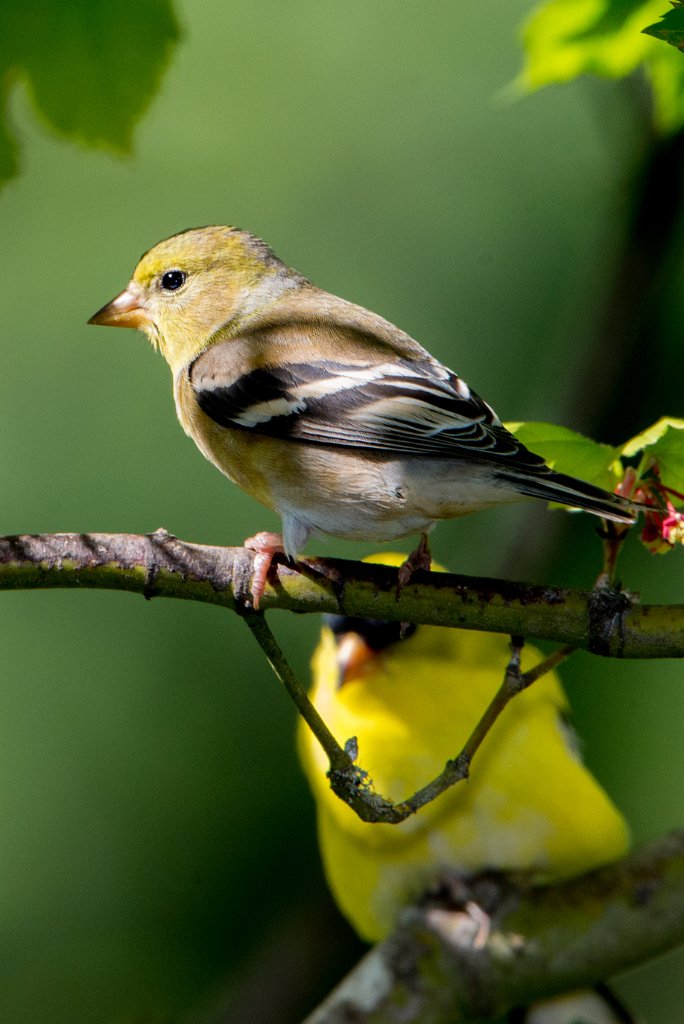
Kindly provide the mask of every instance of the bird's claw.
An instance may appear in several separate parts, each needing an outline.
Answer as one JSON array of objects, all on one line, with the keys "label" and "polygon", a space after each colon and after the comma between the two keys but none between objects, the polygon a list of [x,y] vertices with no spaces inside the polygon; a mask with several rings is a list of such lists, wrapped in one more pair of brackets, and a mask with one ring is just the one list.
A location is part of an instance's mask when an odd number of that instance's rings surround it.
[{"label": "bird's claw", "polygon": [[255,552],[251,590],[252,603],[255,610],[259,609],[260,601],[264,593],[268,574],[275,555],[284,553],[283,539],[281,535],[266,531],[262,531],[244,540],[244,547]]},{"label": "bird's claw", "polygon": [[399,568],[398,573],[397,600],[399,599],[404,588],[410,581],[415,572],[422,570],[429,571],[431,567],[432,558],[429,546],[427,533],[423,533],[419,543],[415,550],[411,552]]}]

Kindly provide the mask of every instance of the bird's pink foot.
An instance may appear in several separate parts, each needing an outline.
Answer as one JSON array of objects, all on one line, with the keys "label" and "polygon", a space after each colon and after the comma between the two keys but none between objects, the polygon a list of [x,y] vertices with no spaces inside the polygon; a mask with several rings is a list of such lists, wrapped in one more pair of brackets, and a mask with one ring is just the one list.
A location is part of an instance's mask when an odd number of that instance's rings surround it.
[{"label": "bird's pink foot", "polygon": [[251,589],[251,594],[254,608],[258,610],[261,597],[263,596],[268,573],[275,555],[284,553],[283,539],[281,535],[266,531],[262,531],[244,541],[244,547],[255,552],[253,575]]},{"label": "bird's pink foot", "polygon": [[417,547],[400,566],[398,572],[398,580],[397,597],[399,597],[403,589],[410,581],[413,575],[416,571],[423,570],[430,571],[432,560],[428,540],[428,534],[424,532]]}]

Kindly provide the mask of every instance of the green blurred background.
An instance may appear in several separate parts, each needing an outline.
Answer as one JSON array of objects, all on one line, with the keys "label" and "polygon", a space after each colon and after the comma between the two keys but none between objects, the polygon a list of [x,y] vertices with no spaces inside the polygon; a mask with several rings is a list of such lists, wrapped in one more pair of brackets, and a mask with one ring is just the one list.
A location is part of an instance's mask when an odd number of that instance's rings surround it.
[{"label": "green blurred background", "polygon": [[[166,367],[137,333],[93,330],[85,320],[125,284],[139,255],[160,238],[190,226],[231,222],[263,236],[280,256],[324,287],[368,306],[404,327],[484,394],[505,419],[549,419],[613,442],[624,440],[664,413],[681,416],[681,226],[669,211],[671,235],[629,288],[622,279],[646,162],[654,152],[641,84],[583,80],[513,102],[507,89],[522,61],[517,32],[529,2],[492,0],[483,27],[481,3],[428,0],[421,6],[362,0],[336,5],[310,1],[235,3],[176,4],[183,35],[127,158],[72,147],[39,124],[22,84],[10,93],[9,117],[20,147],[20,173],[0,193],[4,326],[0,405],[3,494],[1,532],[169,530],[190,541],[232,544],[277,522],[206,463],[176,424]],[[0,593],[0,1019],[17,1024],[295,1023],[357,959],[361,948],[328,900],[317,857],[313,807],[295,759],[293,712],[239,619],[212,608],[102,592]],[[564,670],[587,760],[630,819],[637,842],[682,824],[682,669],[680,663],[615,664],[579,655]],[[458,571],[586,586],[596,574],[600,552],[591,521],[538,508],[487,513],[435,531],[434,556]],[[676,953],[618,980],[617,989],[651,1021],[679,1023],[684,995],[684,957]],[[681,600],[681,554],[653,558],[633,543],[622,564],[623,581],[650,601]],[[316,620],[274,615],[277,633],[303,674],[318,630]],[[356,557],[367,546],[312,542],[309,551]]]}]

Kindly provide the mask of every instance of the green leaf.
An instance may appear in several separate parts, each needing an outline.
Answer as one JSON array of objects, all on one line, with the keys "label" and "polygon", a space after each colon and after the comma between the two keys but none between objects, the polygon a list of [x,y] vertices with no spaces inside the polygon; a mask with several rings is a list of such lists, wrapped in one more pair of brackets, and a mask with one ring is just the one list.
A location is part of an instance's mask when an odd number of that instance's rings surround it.
[{"label": "green leaf", "polygon": [[[0,38],[0,80],[8,86],[23,81],[36,109],[50,129],[71,140],[124,153],[130,151],[134,127],[156,92],[179,32],[170,0],[78,0],[56,4],[51,0],[28,3],[17,0],[5,0]],[[14,144],[6,124],[0,121],[0,177],[5,179],[16,171]]]},{"label": "green leaf", "polygon": [[653,425],[627,442],[620,451],[623,456],[632,459],[636,456],[642,455],[658,463],[662,483],[667,487],[679,492],[684,492],[684,420],[668,417],[663,417]]},{"label": "green leaf", "polygon": [[565,427],[539,422],[528,422],[524,423],[506,423],[507,428],[524,444],[534,452],[540,455],[554,468],[560,471],[611,490],[621,478],[622,472],[619,460],[620,450],[594,441]]},{"label": "green leaf", "polygon": [[526,57],[525,64],[516,84],[524,90],[531,91],[553,83],[568,82],[586,73],[613,78],[623,77],[642,67],[653,88],[655,123],[662,132],[672,132],[684,123],[684,62],[673,48],[663,47],[652,33],[646,34],[643,29],[663,14],[664,0],[549,0],[534,11],[523,27],[523,40]]},{"label": "green leaf", "polygon": [[670,0],[673,4],[673,9],[662,14],[660,21],[643,29],[644,33],[665,41],[678,49],[684,49],[684,5],[678,0]]},{"label": "green leaf", "polygon": [[656,125],[662,133],[666,134],[674,132],[681,128],[684,123],[684,59],[681,54],[660,44],[660,51],[651,58],[645,65],[646,74],[652,86],[655,106],[654,117]]}]

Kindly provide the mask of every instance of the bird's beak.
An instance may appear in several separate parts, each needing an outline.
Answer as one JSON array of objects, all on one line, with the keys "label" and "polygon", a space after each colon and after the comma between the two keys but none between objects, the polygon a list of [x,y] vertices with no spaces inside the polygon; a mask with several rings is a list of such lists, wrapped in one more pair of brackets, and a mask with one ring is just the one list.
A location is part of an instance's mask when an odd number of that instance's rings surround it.
[{"label": "bird's beak", "polygon": [[143,329],[152,322],[144,306],[143,298],[137,286],[132,281],[126,289],[98,311],[88,320],[88,324],[136,328]]},{"label": "bird's beak", "polygon": [[377,654],[358,633],[348,632],[343,635],[337,644],[338,689],[351,680],[362,676],[368,673]]}]

